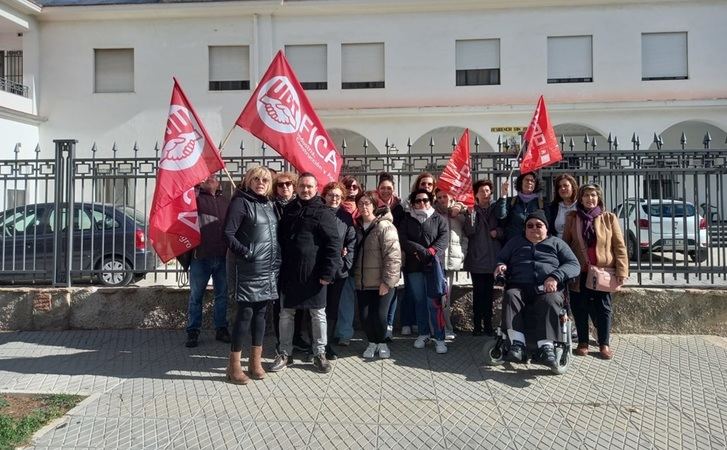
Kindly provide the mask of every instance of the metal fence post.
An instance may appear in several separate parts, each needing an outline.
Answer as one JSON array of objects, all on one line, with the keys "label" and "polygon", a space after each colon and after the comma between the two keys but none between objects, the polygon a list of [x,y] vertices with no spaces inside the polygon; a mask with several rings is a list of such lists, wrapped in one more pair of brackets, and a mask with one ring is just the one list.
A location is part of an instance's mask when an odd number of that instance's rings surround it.
[{"label": "metal fence post", "polygon": [[[54,222],[53,245],[54,250],[53,261],[54,268],[53,279],[53,286],[63,285],[71,287],[71,279],[70,275],[72,258],[72,238],[74,191],[75,147],[78,141],[71,139],[69,140],[54,140],[56,155],[55,159],[56,169],[55,197],[54,206],[55,213]],[[61,264],[62,246],[64,235],[66,239],[65,252],[65,267]],[[62,213],[64,207],[66,211],[65,224],[62,223]]]}]

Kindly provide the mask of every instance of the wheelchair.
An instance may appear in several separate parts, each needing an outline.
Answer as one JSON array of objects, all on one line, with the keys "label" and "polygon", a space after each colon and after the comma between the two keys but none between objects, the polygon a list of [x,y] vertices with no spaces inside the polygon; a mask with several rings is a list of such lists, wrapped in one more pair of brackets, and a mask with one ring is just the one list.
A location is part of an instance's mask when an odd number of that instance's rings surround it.
[{"label": "wheelchair", "polygon": [[[553,374],[565,374],[568,370],[573,360],[572,349],[573,342],[571,333],[573,325],[573,321],[568,315],[567,311],[564,307],[559,313],[560,323],[560,330],[559,337],[561,338],[554,342],[554,351],[558,365],[554,367],[547,366]],[[497,327],[493,337],[486,340],[483,348],[484,360],[485,365],[492,366],[502,365],[506,361],[505,356],[508,352],[510,348],[510,339],[508,338],[506,330],[502,330],[501,327]],[[530,362],[535,364],[539,364],[537,342],[527,337],[533,335],[528,328],[527,323],[533,323],[533,320],[527,320],[526,314],[526,327],[525,334],[526,338],[524,363]]]}]

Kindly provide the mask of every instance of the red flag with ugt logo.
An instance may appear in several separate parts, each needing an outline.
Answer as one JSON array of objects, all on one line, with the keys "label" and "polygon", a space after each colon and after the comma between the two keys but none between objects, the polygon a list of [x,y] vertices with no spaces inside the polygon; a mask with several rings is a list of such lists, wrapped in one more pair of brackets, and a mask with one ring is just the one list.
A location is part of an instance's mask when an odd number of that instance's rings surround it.
[{"label": "red flag with ugt logo", "polygon": [[342,160],[331,139],[311,105],[303,89],[281,50],[276,55],[237,120],[236,124],[271,146],[300,172],[309,172],[315,175],[319,183],[326,183],[338,179]]},{"label": "red flag with ugt logo", "polygon": [[554,164],[563,159],[554,130],[549,119],[545,102],[543,96],[540,96],[534,115],[523,137],[527,144],[525,152],[520,163],[520,173],[525,173],[532,172],[546,166]]},{"label": "red flag with ugt logo", "polygon": [[474,206],[474,198],[472,186],[471,163],[469,141],[469,130],[465,129],[447,165],[437,181],[438,188],[449,193],[455,200],[464,203],[469,209]]},{"label": "red flag with ugt logo", "polygon": [[158,166],[156,184],[149,219],[149,234],[152,245],[162,261],[166,262],[200,244],[200,232],[197,220],[197,210],[194,186],[205,180],[208,176],[222,169],[224,164],[217,149],[176,79],[174,83],[162,152]]}]

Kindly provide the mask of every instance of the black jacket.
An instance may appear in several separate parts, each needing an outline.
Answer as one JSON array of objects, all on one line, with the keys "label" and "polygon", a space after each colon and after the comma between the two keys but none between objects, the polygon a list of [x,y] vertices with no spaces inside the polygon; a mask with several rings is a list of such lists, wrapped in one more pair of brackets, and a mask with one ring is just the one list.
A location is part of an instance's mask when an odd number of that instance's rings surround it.
[{"label": "black jacket", "polygon": [[525,222],[528,214],[538,209],[545,209],[547,218],[549,205],[539,196],[526,203],[523,202],[517,194],[516,196],[498,199],[494,209],[496,217],[500,220],[505,232],[505,242],[518,236],[522,236],[525,230]]},{"label": "black jacket", "polygon": [[354,253],[356,244],[356,232],[354,226],[352,215],[343,208],[340,207],[335,210],[336,225],[339,237],[342,243],[342,247],[347,250],[346,256],[341,256],[341,264],[339,269],[336,274],[336,279],[345,278],[349,276],[355,259]]},{"label": "black jacket", "polygon": [[564,287],[566,282],[580,274],[580,265],[575,255],[569,246],[559,238],[551,236],[536,244],[532,243],[523,236],[518,236],[507,242],[497,256],[497,263],[507,265],[506,273],[508,285],[512,284],[516,285],[537,287],[542,284],[547,277],[551,276],[558,282],[560,288]]},{"label": "black jacket", "polygon": [[406,213],[399,227],[399,236],[403,255],[404,253],[403,273],[423,272],[430,261],[431,255],[427,248],[434,248],[436,256],[444,266],[445,251],[449,245],[448,229],[448,219],[435,212],[422,223],[410,214]]},{"label": "black jacket", "polygon": [[[495,216],[494,208],[494,204],[486,208],[478,205],[475,206],[472,213],[465,213],[464,231],[469,240],[467,250],[464,261],[464,269],[472,273],[481,274],[492,274],[495,268],[496,257],[501,248],[501,244],[500,240],[504,233]],[[493,230],[497,231],[497,238],[492,238],[490,232]]]},{"label": "black jacket", "polygon": [[284,208],[279,227],[279,241],[281,245],[283,259],[280,282],[282,306],[286,308],[317,309],[326,307],[326,290],[319,280],[333,281],[341,264],[342,241],[338,234],[335,217],[331,208],[327,207],[318,195],[310,200],[295,199]]},{"label": "black jacket", "polygon": [[215,195],[209,194],[206,190],[199,189],[196,199],[201,238],[201,244],[193,250],[193,258],[200,259],[214,257],[225,257],[227,250],[227,245],[223,237],[223,230],[229,203],[227,199],[219,191]]},{"label": "black jacket", "polygon": [[233,195],[228,212],[224,230],[229,249],[227,260],[228,290],[235,300],[249,302],[272,300],[278,298],[277,285],[281,260],[281,251],[278,241],[278,224],[274,204],[265,197],[246,190],[242,190],[238,188]]}]

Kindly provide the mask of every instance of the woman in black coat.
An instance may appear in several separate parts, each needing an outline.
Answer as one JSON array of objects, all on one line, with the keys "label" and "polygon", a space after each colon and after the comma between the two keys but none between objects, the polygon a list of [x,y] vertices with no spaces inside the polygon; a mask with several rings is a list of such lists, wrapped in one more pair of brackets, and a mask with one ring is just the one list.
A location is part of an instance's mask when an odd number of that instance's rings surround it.
[{"label": "woman in black coat", "polygon": [[263,335],[264,337],[266,313],[269,301],[278,298],[277,283],[281,261],[281,253],[277,237],[277,217],[274,204],[268,199],[272,184],[271,172],[266,168],[259,166],[247,171],[241,187],[237,189],[230,203],[224,230],[224,235],[229,247],[227,262],[228,286],[230,295],[238,304],[238,309],[232,332],[232,345],[227,372],[227,379],[234,384],[245,384],[250,380],[242,370],[240,362],[243,338],[248,334],[253,335],[249,361],[249,371],[253,379],[262,379],[266,375],[261,363]]},{"label": "woman in black coat", "polygon": [[424,348],[430,337],[430,324],[433,328],[431,332],[436,340],[436,353],[447,353],[447,348],[444,341],[444,324],[440,322],[438,313],[441,309],[441,303],[439,308],[435,308],[434,301],[438,302],[442,299],[428,298],[425,279],[425,273],[433,258],[437,258],[443,268],[445,251],[448,246],[448,221],[432,208],[433,194],[425,189],[417,189],[409,197],[412,208],[405,216],[399,227],[400,242],[405,258],[403,269],[405,280],[406,295],[414,299],[416,320],[418,325],[418,337],[414,343],[414,348]]}]

